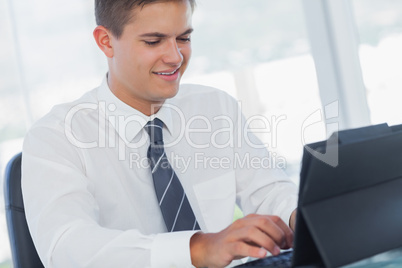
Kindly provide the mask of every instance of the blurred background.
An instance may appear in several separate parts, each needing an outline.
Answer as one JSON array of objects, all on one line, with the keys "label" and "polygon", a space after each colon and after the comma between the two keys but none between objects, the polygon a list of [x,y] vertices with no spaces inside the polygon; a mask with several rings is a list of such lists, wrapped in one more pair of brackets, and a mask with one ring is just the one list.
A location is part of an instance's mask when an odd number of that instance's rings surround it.
[{"label": "blurred background", "polygon": [[[232,0],[197,0],[198,5],[193,17],[194,33],[192,37],[193,55],[190,66],[182,82],[210,85],[224,90],[239,100],[246,116],[263,115],[268,121],[255,122],[272,131],[259,136],[277,156],[287,161],[284,169],[297,184],[303,144],[325,139],[334,130],[386,122],[391,125],[402,123],[402,0]],[[55,104],[71,101],[100,84],[107,70],[106,60],[91,36],[95,23],[92,0],[73,0],[69,1],[51,0],[0,0],[0,64],[0,182],[3,186],[4,168],[11,157],[21,151],[23,138],[32,123],[48,112]],[[4,213],[3,194],[0,190],[0,267],[12,267]]]}]

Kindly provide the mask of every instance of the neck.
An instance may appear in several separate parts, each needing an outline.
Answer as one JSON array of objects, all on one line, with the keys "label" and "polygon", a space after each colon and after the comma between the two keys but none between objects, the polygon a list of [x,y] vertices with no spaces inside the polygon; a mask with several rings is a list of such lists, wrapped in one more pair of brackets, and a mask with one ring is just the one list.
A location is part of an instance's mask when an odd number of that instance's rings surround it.
[{"label": "neck", "polygon": [[164,101],[150,101],[144,100],[133,95],[135,94],[130,94],[130,90],[122,90],[120,86],[112,79],[110,74],[108,74],[107,79],[108,85],[112,93],[119,99],[126,104],[142,113],[147,116],[150,116],[157,113],[160,109],[164,103]]}]

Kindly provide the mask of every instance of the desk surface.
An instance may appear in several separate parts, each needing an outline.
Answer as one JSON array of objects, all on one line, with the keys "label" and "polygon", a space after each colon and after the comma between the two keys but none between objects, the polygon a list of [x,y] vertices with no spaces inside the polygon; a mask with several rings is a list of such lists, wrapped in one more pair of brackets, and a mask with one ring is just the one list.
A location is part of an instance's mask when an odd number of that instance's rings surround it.
[{"label": "desk surface", "polygon": [[397,249],[393,250],[380,254],[376,255],[372,257],[352,264],[341,267],[344,268],[393,268],[402,267],[402,248]]}]

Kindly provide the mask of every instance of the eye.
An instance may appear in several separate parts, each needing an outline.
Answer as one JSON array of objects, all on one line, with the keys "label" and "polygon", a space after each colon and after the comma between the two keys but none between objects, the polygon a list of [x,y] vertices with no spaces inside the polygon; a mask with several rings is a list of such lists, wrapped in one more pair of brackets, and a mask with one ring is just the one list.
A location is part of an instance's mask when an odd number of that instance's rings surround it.
[{"label": "eye", "polygon": [[160,44],[160,40],[154,41],[145,41],[144,39],[145,44],[149,45],[150,46],[154,46],[158,44],[159,42]]},{"label": "eye", "polygon": [[191,37],[183,38],[185,37],[181,37],[176,40],[178,40],[185,43],[190,42],[191,42]]}]

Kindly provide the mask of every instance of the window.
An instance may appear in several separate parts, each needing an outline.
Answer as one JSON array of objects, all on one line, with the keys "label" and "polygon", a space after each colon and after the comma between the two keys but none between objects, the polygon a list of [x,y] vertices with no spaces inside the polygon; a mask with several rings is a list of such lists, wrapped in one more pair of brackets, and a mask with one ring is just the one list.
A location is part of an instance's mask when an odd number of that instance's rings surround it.
[{"label": "window", "polygon": [[[224,90],[241,101],[242,110],[247,117],[259,115],[266,119],[255,123],[269,132],[259,136],[275,154],[278,166],[284,160],[286,164],[286,171],[297,183],[303,143],[302,139],[303,123],[315,112],[321,109],[321,104],[319,96],[314,64],[310,51],[303,14],[302,1],[290,1],[256,0],[251,3],[240,0],[199,0],[193,20],[194,32],[192,37],[193,49],[192,61],[183,82],[196,83],[213,86]],[[318,124],[307,131],[306,142],[310,142],[325,139],[325,129],[323,125]]]},{"label": "window", "polygon": [[397,0],[386,0],[382,1],[370,0],[352,0],[360,41],[359,51],[364,82],[366,87],[368,103],[370,109],[371,119],[373,124],[386,122],[390,125],[398,124],[402,124],[402,77],[400,73],[402,69],[402,2]]}]

